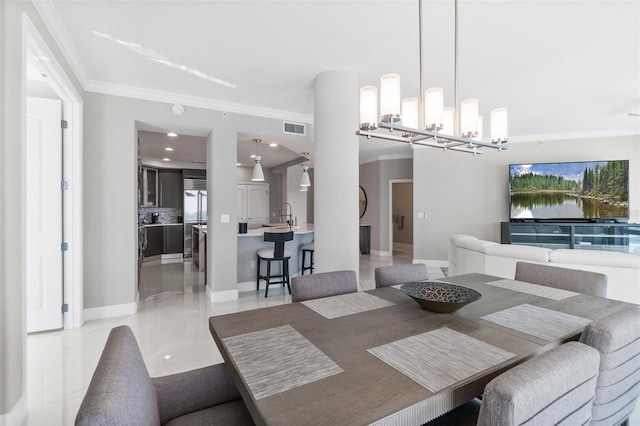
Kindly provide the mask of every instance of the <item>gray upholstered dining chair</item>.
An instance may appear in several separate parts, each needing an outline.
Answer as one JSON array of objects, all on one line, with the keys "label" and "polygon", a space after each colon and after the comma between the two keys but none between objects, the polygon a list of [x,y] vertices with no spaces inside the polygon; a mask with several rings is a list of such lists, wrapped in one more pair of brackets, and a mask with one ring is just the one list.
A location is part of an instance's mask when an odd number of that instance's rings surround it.
[{"label": "gray upholstered dining chair", "polygon": [[592,425],[617,425],[626,423],[635,406],[640,393],[640,309],[636,306],[623,309],[593,322],[587,326],[579,341],[599,350],[601,357],[600,369],[593,411]]},{"label": "gray upholstered dining chair", "polygon": [[169,425],[212,424],[237,425],[254,424],[248,411],[225,365],[220,364],[158,378],[150,378],[133,332],[126,326],[120,326],[111,330],[100,359],[78,413],[75,421],[75,425]]},{"label": "gray upholstered dining chair", "polygon": [[292,302],[301,301],[349,293],[358,292],[358,286],[355,271],[346,270],[344,271],[337,271],[298,276],[291,278],[291,292]]},{"label": "gray upholstered dining chair", "polygon": [[584,425],[590,423],[601,355],[594,349],[578,342],[569,342],[548,351],[509,370],[490,381],[485,388],[482,402],[476,399],[451,412],[428,423],[431,426],[473,425],[486,426],[509,426],[525,424],[538,425],[553,425],[562,423],[568,425]]},{"label": "gray upholstered dining chair", "polygon": [[376,288],[386,287],[403,283],[417,281],[428,280],[428,274],[426,265],[418,263],[419,264],[407,264],[379,267],[374,270]]},{"label": "gray upholstered dining chair", "polygon": [[515,280],[582,293],[594,296],[602,297],[606,297],[607,287],[607,276],[603,274],[595,272],[523,262],[516,262]]}]

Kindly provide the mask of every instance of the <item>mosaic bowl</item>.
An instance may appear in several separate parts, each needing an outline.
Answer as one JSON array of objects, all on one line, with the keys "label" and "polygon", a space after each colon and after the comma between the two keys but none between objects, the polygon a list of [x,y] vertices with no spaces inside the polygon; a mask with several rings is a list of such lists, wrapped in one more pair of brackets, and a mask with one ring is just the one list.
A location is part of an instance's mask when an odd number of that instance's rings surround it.
[{"label": "mosaic bowl", "polygon": [[403,284],[400,288],[403,292],[412,298],[423,308],[432,312],[445,313],[453,312],[472,302],[476,301],[481,298],[481,294],[477,291],[469,288],[443,282],[433,281],[425,281],[421,282],[414,282]]}]

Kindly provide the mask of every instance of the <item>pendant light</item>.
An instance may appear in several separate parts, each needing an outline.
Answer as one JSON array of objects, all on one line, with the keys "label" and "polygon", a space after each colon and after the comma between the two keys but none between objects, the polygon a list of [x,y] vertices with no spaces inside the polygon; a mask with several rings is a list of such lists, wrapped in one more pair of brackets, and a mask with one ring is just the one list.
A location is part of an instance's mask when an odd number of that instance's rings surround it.
[{"label": "pendant light", "polygon": [[256,144],[256,155],[254,159],[255,160],[255,164],[253,170],[251,181],[264,181],[264,175],[263,170],[261,164],[261,156],[258,155],[258,149],[259,143],[263,140],[259,139],[253,139],[253,140]]},{"label": "pendant light", "polygon": [[304,162],[302,166],[303,168],[303,172],[301,177],[300,186],[303,187],[307,187],[307,188],[311,186],[310,178],[308,172],[308,167],[306,164],[307,160],[308,152],[303,152],[304,160]]}]

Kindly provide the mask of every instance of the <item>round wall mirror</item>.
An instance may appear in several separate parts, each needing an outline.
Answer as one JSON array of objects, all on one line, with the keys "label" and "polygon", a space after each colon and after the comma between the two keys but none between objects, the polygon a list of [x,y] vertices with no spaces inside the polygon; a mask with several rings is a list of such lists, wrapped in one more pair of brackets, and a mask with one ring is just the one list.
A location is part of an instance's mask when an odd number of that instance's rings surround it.
[{"label": "round wall mirror", "polygon": [[362,186],[360,186],[359,189],[359,210],[360,218],[362,218],[366,211],[367,205],[367,199],[366,194]]}]

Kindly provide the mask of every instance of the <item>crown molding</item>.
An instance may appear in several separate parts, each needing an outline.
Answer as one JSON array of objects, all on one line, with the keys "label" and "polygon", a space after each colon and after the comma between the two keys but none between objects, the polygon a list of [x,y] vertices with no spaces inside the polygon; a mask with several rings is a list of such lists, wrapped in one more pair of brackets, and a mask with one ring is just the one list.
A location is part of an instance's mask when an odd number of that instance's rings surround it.
[{"label": "crown molding", "polygon": [[579,132],[573,132],[550,134],[529,135],[521,136],[509,136],[509,144],[514,143],[537,142],[554,141],[567,140],[586,139],[631,136],[640,136],[640,127],[635,127],[637,128],[623,129],[612,131],[601,131]]},{"label": "crown molding", "polygon": [[92,80],[85,87],[86,91],[112,95],[173,104],[177,103],[188,106],[220,111],[247,115],[273,119],[278,119],[299,122],[309,124],[313,124],[313,115],[292,112],[262,107],[241,104],[199,97],[149,89],[116,84]]},{"label": "crown molding", "polygon": [[30,1],[31,2],[57,46],[79,81],[82,87],[86,90],[88,80],[88,74],[75,48],[73,43],[60,19],[58,14],[52,4],[51,0]]}]

